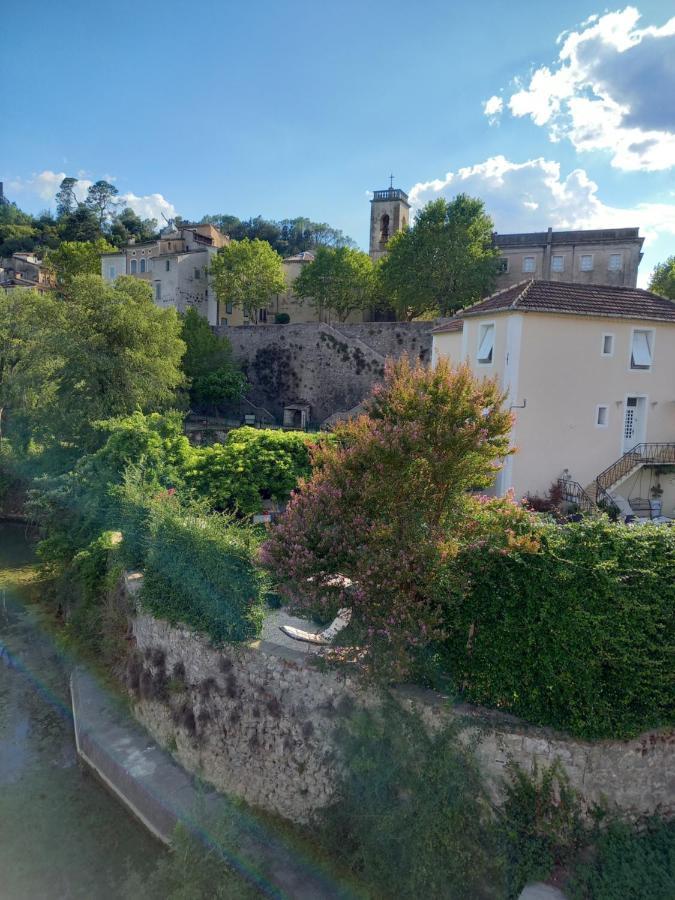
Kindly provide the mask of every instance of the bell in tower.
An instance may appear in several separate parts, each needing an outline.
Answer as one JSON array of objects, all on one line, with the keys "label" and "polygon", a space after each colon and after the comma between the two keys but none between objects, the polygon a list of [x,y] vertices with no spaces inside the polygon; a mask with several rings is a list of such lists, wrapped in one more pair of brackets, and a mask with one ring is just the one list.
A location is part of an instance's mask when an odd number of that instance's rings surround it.
[{"label": "bell in tower", "polygon": [[371,201],[370,234],[369,254],[373,262],[386,254],[388,241],[395,234],[408,226],[410,205],[408,201],[408,195],[402,190],[393,188],[393,174],[390,178],[390,187],[385,190],[374,191]]}]

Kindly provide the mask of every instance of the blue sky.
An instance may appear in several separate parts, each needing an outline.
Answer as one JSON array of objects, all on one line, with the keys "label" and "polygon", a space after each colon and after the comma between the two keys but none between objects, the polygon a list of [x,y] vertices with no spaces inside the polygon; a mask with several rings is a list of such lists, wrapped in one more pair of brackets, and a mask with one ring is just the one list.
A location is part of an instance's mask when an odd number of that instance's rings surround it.
[{"label": "blue sky", "polygon": [[548,226],[641,225],[648,238],[642,281],[655,261],[675,251],[675,5],[672,0],[641,0],[637,8],[584,2],[433,2],[249,3],[216,2],[147,4],[37,1],[31,5],[30,21],[17,3],[3,10],[3,50],[0,59],[5,128],[0,144],[0,173],[7,195],[32,212],[50,206],[62,172],[89,180],[106,177],[144,214],[173,210],[188,218],[219,212],[276,218],[305,215],[341,228],[366,247],[369,190],[387,186],[389,172],[417,203],[464,190],[484,198],[499,231],[544,229]]}]

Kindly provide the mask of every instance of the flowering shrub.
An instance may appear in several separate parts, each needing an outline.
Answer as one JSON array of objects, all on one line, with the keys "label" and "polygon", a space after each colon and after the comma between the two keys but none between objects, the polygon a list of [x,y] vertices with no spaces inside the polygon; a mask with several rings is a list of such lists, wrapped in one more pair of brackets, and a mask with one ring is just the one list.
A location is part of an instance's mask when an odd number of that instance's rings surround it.
[{"label": "flowering shrub", "polygon": [[[315,450],[313,474],[291,499],[285,515],[264,546],[261,559],[279,581],[280,590],[300,609],[332,611],[341,605],[351,605],[372,652],[384,647],[400,672],[406,669],[407,649],[445,636],[447,626],[447,562],[458,552],[462,525],[473,503],[466,491],[491,485],[501,460],[509,453],[510,414],[501,407],[504,398],[495,381],[475,379],[468,367],[453,369],[444,360],[434,369],[411,365],[405,357],[387,365],[384,384],[375,387],[362,416],[337,426],[334,441]],[[337,572],[351,577],[357,585],[352,590],[330,579]]]}]

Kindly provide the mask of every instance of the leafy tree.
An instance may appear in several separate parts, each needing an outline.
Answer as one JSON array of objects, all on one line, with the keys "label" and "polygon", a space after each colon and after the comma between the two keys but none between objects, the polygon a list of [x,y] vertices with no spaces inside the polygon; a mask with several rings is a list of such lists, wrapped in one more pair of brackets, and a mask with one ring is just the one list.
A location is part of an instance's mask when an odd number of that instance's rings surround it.
[{"label": "leafy tree", "polygon": [[48,251],[46,258],[46,263],[55,275],[57,286],[61,292],[67,292],[68,288],[76,276],[87,274],[95,275],[100,273],[101,264],[100,257],[102,253],[112,252],[115,248],[104,239],[100,238],[93,242],[78,242],[64,241],[57,249]]},{"label": "leafy tree", "polygon": [[17,289],[13,291],[0,291],[0,441],[3,437],[7,415],[20,416],[24,411],[32,409],[40,400],[45,401],[53,389],[52,377],[58,364],[58,359],[44,352],[45,334],[59,325],[61,313],[59,305],[49,293],[42,295],[34,291]]},{"label": "leafy tree", "polygon": [[78,205],[78,200],[75,194],[75,187],[78,183],[78,179],[71,177],[67,177],[62,180],[59,190],[55,196],[56,208],[56,214],[59,219],[68,216],[74,212]]},{"label": "leafy tree", "polygon": [[229,432],[225,442],[197,451],[193,459],[193,467],[187,475],[187,483],[216,509],[251,514],[261,511],[263,498],[285,502],[296,487],[300,478],[307,477],[310,472],[310,448],[322,439],[302,432],[282,431],[243,427]]},{"label": "leafy tree", "polygon": [[24,347],[28,357],[23,364],[31,371],[32,402],[23,406],[20,416],[24,441],[33,438],[48,445],[89,450],[99,445],[101,436],[96,424],[99,420],[128,415],[137,409],[160,411],[176,404],[176,392],[183,384],[180,361],[185,348],[180,336],[180,324],[175,309],[160,310],[153,302],[150,286],[132,277],[121,277],[111,286],[95,275],[74,276],[69,286],[67,303],[59,303],[50,298],[32,296],[31,304],[55,313],[51,322],[47,316],[37,339]]},{"label": "leafy tree", "polygon": [[89,187],[86,200],[86,206],[94,212],[97,218],[99,227],[102,231],[104,225],[113,212],[115,205],[115,198],[118,193],[118,189],[115,186],[104,180],[99,180]]},{"label": "leafy tree", "polygon": [[216,335],[204,318],[191,308],[185,314],[182,321],[182,337],[186,346],[182,367],[189,384],[191,401],[198,406],[204,405],[217,406],[223,403],[239,401],[242,397],[246,386],[246,380],[232,358],[231,346],[226,337]]},{"label": "leafy tree", "polygon": [[259,216],[243,221],[236,216],[222,214],[206,216],[201,220],[202,224],[212,224],[234,240],[253,239],[265,240],[279,253],[284,257],[291,256],[303,251],[312,250],[320,246],[343,247],[355,247],[354,242],[340,231],[324,223],[315,223],[305,217],[275,221],[266,220]]},{"label": "leafy tree", "polygon": [[244,239],[240,241],[233,241],[219,250],[211,265],[211,269],[218,301],[239,306],[256,322],[258,309],[267,306],[273,294],[281,293],[286,287],[283,272],[281,256],[265,241]]},{"label": "leafy tree", "polygon": [[497,270],[498,251],[492,243],[493,222],[485,212],[482,201],[460,194],[451,201],[440,198],[427,204],[419,213],[412,227],[393,236],[388,245],[388,252],[378,270],[382,291],[390,298],[399,318],[410,319],[428,312],[445,315],[482,298],[493,289]]},{"label": "leafy tree", "polygon": [[139,242],[151,240],[155,237],[158,229],[157,219],[142,219],[128,206],[115,216],[110,232],[112,241],[119,246],[126,243],[132,238]]},{"label": "leafy tree", "polygon": [[102,237],[101,227],[97,216],[94,211],[84,204],[79,204],[75,210],[61,220],[61,236],[64,241],[93,242]]},{"label": "leafy tree", "polygon": [[364,309],[370,305],[373,295],[373,266],[369,256],[361,251],[344,247],[336,248],[318,247],[314,261],[305,266],[293,285],[293,291],[299,297],[309,299],[314,306],[328,309],[335,313],[341,321],[345,321],[352,311]]},{"label": "leafy tree", "polygon": [[657,264],[652,273],[649,285],[649,289],[654,292],[675,301],[675,254],[664,261],[663,263]]},{"label": "leafy tree", "polygon": [[[335,427],[336,442],[318,448],[312,477],[301,485],[264,548],[264,561],[279,580],[280,588],[302,609],[332,611],[339,605],[353,605],[355,616],[368,631],[364,639],[371,647],[381,643],[404,673],[410,649],[444,635],[448,590],[439,574],[456,551],[457,534],[469,511],[468,489],[489,486],[508,451],[511,414],[502,407],[504,396],[494,380],[477,380],[466,365],[454,370],[444,360],[434,369],[410,364],[406,357],[387,365],[385,383],[374,388],[363,416]],[[338,572],[347,575],[359,585],[355,594],[329,579]]]}]

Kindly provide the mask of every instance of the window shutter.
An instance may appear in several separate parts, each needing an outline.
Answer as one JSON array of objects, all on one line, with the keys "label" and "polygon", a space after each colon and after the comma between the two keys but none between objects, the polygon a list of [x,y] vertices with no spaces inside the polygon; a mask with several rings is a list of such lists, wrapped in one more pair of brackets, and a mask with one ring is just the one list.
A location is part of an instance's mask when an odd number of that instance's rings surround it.
[{"label": "window shutter", "polygon": [[631,360],[631,366],[635,368],[649,368],[651,365],[651,350],[648,338],[648,333],[643,331],[636,331],[633,335],[632,353]]},{"label": "window shutter", "polygon": [[482,327],[484,329],[478,353],[478,362],[491,362],[492,360],[494,341],[494,325],[488,325]]}]

